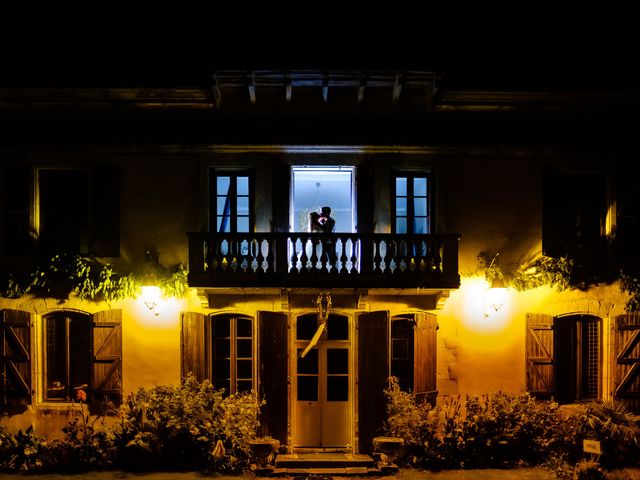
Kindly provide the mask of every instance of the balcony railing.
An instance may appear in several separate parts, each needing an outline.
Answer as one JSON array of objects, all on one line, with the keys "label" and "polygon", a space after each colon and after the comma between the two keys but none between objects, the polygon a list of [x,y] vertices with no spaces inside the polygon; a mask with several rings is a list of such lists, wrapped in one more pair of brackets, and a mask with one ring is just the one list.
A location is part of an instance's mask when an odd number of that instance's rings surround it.
[{"label": "balcony railing", "polygon": [[386,288],[459,288],[458,259],[458,234],[408,235],[402,234],[306,233],[203,233],[189,233],[189,284],[195,287],[283,287]]}]

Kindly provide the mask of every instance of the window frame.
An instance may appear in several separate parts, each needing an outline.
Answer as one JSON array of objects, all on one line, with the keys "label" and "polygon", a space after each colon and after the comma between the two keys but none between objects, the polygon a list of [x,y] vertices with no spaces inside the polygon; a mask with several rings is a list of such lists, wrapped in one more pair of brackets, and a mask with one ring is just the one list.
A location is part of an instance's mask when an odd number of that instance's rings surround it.
[{"label": "window frame", "polygon": [[[427,231],[423,234],[432,234],[434,229],[434,214],[433,201],[434,191],[433,184],[434,184],[432,172],[425,170],[392,170],[390,177],[390,220],[391,232],[394,234],[406,234],[411,235],[415,234],[415,212],[414,203],[415,197],[414,193],[413,180],[417,178],[426,178],[426,223]],[[406,212],[406,217],[407,225],[406,232],[398,232],[397,225],[397,194],[396,183],[397,179],[407,177],[407,190],[405,198],[407,199]],[[422,219],[422,216],[417,217]]]},{"label": "window frame", "polygon": [[[255,182],[253,169],[225,169],[209,168],[209,210],[208,221],[209,231],[219,233],[250,233],[254,231],[255,225]],[[218,226],[218,220],[217,201],[219,196],[218,191],[218,183],[217,181],[219,177],[231,177],[228,196],[230,200],[230,210],[229,219],[230,223],[228,232],[219,231]],[[238,232],[237,223],[238,219],[237,190],[237,179],[240,177],[248,177],[248,220],[249,224],[247,232]]]},{"label": "window frame", "polygon": [[[43,316],[41,343],[42,353],[42,393],[41,397],[43,402],[59,403],[70,403],[78,400],[73,394],[74,387],[72,385],[71,379],[74,374],[73,370],[76,369],[76,375],[80,370],[82,365],[73,365],[72,360],[71,351],[75,343],[72,338],[71,333],[71,323],[73,319],[82,322],[86,322],[89,324],[85,328],[79,331],[86,334],[85,344],[88,346],[87,351],[82,353],[87,359],[86,372],[82,372],[86,377],[87,381],[82,388],[87,395],[91,389],[92,377],[93,333],[93,323],[91,315],[79,312],[59,311],[55,311],[47,314]],[[65,383],[64,398],[50,397],[48,394],[49,387],[48,326],[50,321],[64,321],[64,344],[63,348],[64,355]]]},{"label": "window frame", "polygon": [[[256,358],[256,351],[255,344],[256,340],[255,323],[255,319],[246,315],[224,314],[218,314],[210,316],[210,357],[211,380],[216,388],[220,388],[224,387],[226,396],[246,391],[247,390],[238,390],[238,382],[241,381],[247,382],[248,378],[238,378],[238,361],[251,361],[251,390],[255,391],[256,387],[256,374],[255,370]],[[238,357],[238,340],[246,340],[251,339],[251,357]],[[239,336],[237,324],[239,319],[243,320],[247,320],[251,322],[251,337]],[[219,359],[229,361],[229,373],[228,378],[218,378],[218,369],[215,362]],[[223,337],[221,338],[216,335],[216,323],[220,321],[229,321],[229,337]],[[219,340],[229,340],[229,357],[218,357],[216,345]],[[228,391],[221,382],[229,385]]]}]

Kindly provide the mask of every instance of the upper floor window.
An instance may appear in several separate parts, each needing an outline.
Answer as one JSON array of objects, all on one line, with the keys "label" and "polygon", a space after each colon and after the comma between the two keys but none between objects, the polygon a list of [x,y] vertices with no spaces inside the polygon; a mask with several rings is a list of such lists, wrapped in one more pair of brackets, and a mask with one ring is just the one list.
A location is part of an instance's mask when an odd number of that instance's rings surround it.
[{"label": "upper floor window", "polygon": [[251,232],[254,223],[253,210],[253,197],[251,177],[248,172],[227,172],[211,170],[210,180],[211,192],[211,210],[212,214],[211,225],[218,232]]},{"label": "upper floor window", "polygon": [[38,191],[39,235],[40,245],[46,250],[52,252],[61,252],[89,254],[90,215],[89,208],[90,202],[89,171],[76,169],[39,169],[38,174]]},{"label": "upper floor window", "polygon": [[428,175],[423,172],[398,172],[393,175],[392,182],[392,227],[394,233],[423,234],[427,234],[431,232],[430,196],[430,179]]}]

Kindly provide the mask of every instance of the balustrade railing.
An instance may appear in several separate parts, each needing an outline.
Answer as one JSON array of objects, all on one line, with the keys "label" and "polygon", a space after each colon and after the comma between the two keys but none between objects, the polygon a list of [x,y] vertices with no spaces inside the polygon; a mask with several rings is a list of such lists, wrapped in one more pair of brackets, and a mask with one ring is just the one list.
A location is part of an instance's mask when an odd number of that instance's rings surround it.
[{"label": "balustrade railing", "polygon": [[458,234],[413,235],[393,234],[321,233],[189,233],[189,276],[190,284],[197,287],[218,286],[277,286],[284,287],[307,286],[334,286],[372,287],[381,286],[455,288],[459,285],[458,264]]}]

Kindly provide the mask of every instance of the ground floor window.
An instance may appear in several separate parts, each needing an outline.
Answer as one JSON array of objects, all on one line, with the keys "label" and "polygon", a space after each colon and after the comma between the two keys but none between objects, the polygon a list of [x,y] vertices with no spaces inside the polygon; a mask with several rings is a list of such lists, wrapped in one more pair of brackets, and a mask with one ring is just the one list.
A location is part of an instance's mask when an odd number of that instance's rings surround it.
[{"label": "ground floor window", "polygon": [[407,392],[413,392],[414,388],[414,331],[415,323],[413,319],[405,318],[393,318],[391,324],[391,360],[390,364],[391,370],[391,375],[397,378],[401,389]]},{"label": "ground floor window", "polygon": [[253,387],[253,322],[251,318],[239,316],[223,315],[212,316],[212,326],[213,362],[212,369],[214,386],[225,390],[229,394],[250,391]]},{"label": "ground floor window", "polygon": [[44,400],[65,401],[78,400],[78,390],[86,391],[90,383],[91,373],[91,336],[92,324],[90,315],[67,312],[55,312],[44,317]]}]

